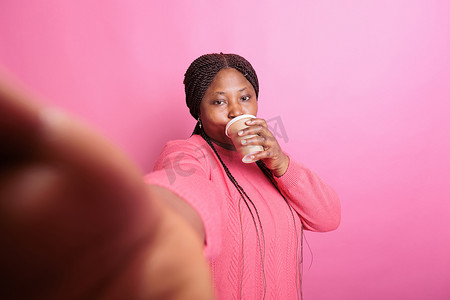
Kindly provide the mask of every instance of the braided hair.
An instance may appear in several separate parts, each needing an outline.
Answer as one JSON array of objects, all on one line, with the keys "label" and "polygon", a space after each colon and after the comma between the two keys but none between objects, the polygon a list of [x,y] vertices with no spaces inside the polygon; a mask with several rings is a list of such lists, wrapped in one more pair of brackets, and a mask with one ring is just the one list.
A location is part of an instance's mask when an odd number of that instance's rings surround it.
[{"label": "braided hair", "polygon": [[[233,68],[241,72],[244,76],[252,85],[255,91],[257,98],[259,93],[259,85],[256,73],[251,64],[244,58],[236,54],[223,54],[221,51],[220,55],[216,53],[203,55],[193,61],[187,70],[184,76],[184,80],[186,99],[186,103],[190,111],[190,114],[196,119],[198,119],[200,110],[200,104],[204,95],[217,73],[222,69]],[[192,134],[200,134],[198,123]]]},{"label": "braided hair", "polygon": [[[259,85],[257,76],[255,71],[251,64],[244,58],[236,54],[225,54],[221,53],[216,53],[203,55],[193,61],[185,73],[183,82],[185,86],[186,102],[192,116],[198,120],[193,133],[201,136],[208,144],[216,155],[229,179],[233,184],[239,193],[244,203],[251,215],[256,229],[259,250],[260,250],[264,289],[263,294],[263,299],[265,298],[266,290],[266,281],[264,269],[265,243],[264,233],[261,220],[257,209],[254,203],[237,181],[231,173],[221,158],[209,136],[205,132],[202,127],[199,119],[200,105],[202,99],[206,91],[217,74],[221,69],[233,68],[241,72],[244,76],[252,85],[255,91],[257,98],[259,93]],[[271,172],[262,161],[257,161],[256,163],[263,173],[272,183],[287,203],[294,221],[295,232],[298,240],[297,228],[293,210],[284,196],[278,188]],[[300,291],[300,298],[302,298],[301,280],[303,253],[303,229],[300,223],[301,254],[300,261],[297,256],[299,267],[297,291]],[[241,233],[243,236],[242,225],[242,220],[240,214],[241,226]],[[240,293],[242,293],[242,277],[241,279]],[[239,212],[241,213],[239,201]],[[242,235],[242,243],[244,239]]]}]

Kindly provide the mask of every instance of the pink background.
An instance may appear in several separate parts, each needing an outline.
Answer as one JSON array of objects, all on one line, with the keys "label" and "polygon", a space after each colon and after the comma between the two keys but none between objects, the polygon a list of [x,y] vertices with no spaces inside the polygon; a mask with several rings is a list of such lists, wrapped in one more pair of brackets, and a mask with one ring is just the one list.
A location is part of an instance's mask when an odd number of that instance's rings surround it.
[{"label": "pink background", "polygon": [[166,140],[189,137],[195,123],[184,104],[183,75],[190,62],[201,54],[220,51],[239,53],[251,61],[260,77],[260,116],[266,118],[280,117],[289,138],[288,142],[279,141],[287,152],[316,171],[337,190],[342,202],[342,224],[337,231],[329,233],[306,233],[315,259],[309,270],[310,252],[305,253],[304,292],[306,299],[450,299],[450,58],[450,2],[426,0],[370,1],[255,1],[153,1],[125,0],[105,1],[51,0],[43,1],[1,0],[0,5],[0,62],[50,103],[68,110],[91,124],[119,145],[146,171],[150,170]]}]

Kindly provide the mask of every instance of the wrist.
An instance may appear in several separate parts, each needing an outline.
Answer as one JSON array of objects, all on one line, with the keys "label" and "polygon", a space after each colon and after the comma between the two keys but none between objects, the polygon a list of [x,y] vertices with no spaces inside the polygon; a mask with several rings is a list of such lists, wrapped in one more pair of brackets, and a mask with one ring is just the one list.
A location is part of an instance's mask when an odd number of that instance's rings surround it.
[{"label": "wrist", "polygon": [[283,176],[286,172],[288,168],[289,164],[289,157],[285,154],[283,152],[283,155],[281,159],[282,163],[281,161],[280,167],[273,170],[272,171],[272,172],[275,177],[279,177]]}]

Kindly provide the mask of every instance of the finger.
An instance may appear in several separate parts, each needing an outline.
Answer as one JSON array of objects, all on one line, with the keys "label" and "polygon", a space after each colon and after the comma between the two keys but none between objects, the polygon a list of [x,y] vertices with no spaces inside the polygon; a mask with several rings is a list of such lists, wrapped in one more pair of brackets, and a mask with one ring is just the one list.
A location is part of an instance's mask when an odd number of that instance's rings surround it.
[{"label": "finger", "polygon": [[247,138],[246,139],[244,135],[244,138],[240,140],[241,145],[259,145],[265,147],[263,148],[268,148],[270,143],[269,144],[269,140],[267,137],[258,135],[251,135],[251,137]]},{"label": "finger", "polygon": [[266,151],[259,152],[250,156],[250,159],[254,161],[262,160],[272,158],[273,154],[273,153],[270,149],[268,150],[264,150]]},{"label": "finger", "polygon": [[271,132],[265,127],[260,125],[253,125],[251,126],[241,130],[238,132],[238,136],[254,135],[269,136],[273,136]]},{"label": "finger", "polygon": [[251,119],[247,121],[246,120],[246,125],[250,126],[253,125],[258,125],[262,126],[266,128],[268,127],[266,121],[264,119],[258,118],[253,118]]}]

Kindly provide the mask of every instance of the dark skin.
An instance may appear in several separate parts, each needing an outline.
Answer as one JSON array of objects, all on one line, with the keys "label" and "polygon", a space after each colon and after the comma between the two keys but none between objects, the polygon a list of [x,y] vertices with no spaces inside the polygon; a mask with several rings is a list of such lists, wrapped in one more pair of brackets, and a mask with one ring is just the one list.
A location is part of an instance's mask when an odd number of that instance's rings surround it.
[{"label": "dark skin", "polygon": [[[226,149],[236,150],[231,140],[225,133],[225,127],[228,122],[235,117],[245,114],[257,115],[258,105],[256,94],[254,89],[250,82],[238,71],[232,68],[220,70],[205,93],[200,106],[200,118],[203,127],[206,133],[214,143]],[[239,132],[240,142],[244,145],[263,145],[264,151],[256,154],[251,158],[255,161],[262,160],[275,176],[280,177],[285,173],[289,165],[289,158],[282,150],[277,140],[269,129],[265,120],[260,118],[256,118],[245,122],[249,127]],[[247,135],[257,135],[251,138],[246,138]]]},{"label": "dark skin", "polygon": [[[225,131],[226,124],[235,117],[244,114],[257,115],[258,105],[255,90],[251,84],[240,72],[235,69],[230,68],[219,71],[205,93],[200,105],[200,118],[205,131],[215,144],[229,150],[236,150],[230,138],[226,136]],[[264,119],[256,118],[248,122],[249,127],[239,134],[247,144],[262,145],[265,150],[255,155],[254,160],[262,160],[272,172],[276,176],[282,176],[287,170],[289,163],[289,158],[281,149],[276,139],[270,131]],[[200,238],[205,242],[205,233],[202,221],[197,212],[181,198],[177,197],[165,202],[194,229]],[[256,134],[256,137],[249,139],[245,139],[245,135]]]},{"label": "dark skin", "polygon": [[[39,104],[36,99],[6,77],[0,67],[0,234],[1,238],[0,257],[0,299],[152,299],[212,299],[211,279],[208,266],[203,255],[203,241],[197,233],[200,220],[190,223],[167,203],[185,201],[165,188],[144,184],[142,171],[117,148],[86,126],[67,115]],[[190,216],[190,210],[186,208],[186,216]]]},{"label": "dark skin", "polygon": [[[2,241],[0,252],[1,279],[0,299],[12,299],[212,299],[211,280],[207,264],[203,256],[204,230],[201,219],[194,209],[181,198],[164,188],[144,184],[141,171],[113,145],[86,126],[67,115],[38,104],[35,98],[11,82],[0,69],[0,234]],[[233,69],[221,70],[209,88],[201,104],[201,119],[206,132],[217,145],[233,150],[234,146],[224,132],[226,123],[236,115],[257,113],[257,103],[254,89],[241,73]],[[255,160],[262,159],[277,177],[286,173],[289,161],[263,119],[253,119],[241,135],[257,134],[256,138],[244,139],[247,144],[263,145],[264,151],[254,156]]]}]

